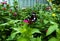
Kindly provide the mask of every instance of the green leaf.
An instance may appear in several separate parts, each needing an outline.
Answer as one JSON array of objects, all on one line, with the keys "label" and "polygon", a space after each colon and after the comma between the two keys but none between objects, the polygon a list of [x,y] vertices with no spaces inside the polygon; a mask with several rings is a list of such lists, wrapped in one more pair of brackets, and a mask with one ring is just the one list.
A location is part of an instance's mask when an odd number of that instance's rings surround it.
[{"label": "green leaf", "polygon": [[48,40],[49,41],[59,41],[54,37],[53,37]]},{"label": "green leaf", "polygon": [[40,38],[39,39],[39,37],[35,40],[38,41],[42,41],[40,36]]},{"label": "green leaf", "polygon": [[12,29],[16,31],[16,32],[20,32],[20,28],[14,28]]},{"label": "green leaf", "polygon": [[59,34],[60,34],[60,30],[59,28],[55,31]]},{"label": "green leaf", "polygon": [[41,38],[42,37],[38,37],[36,38],[32,38],[31,41],[42,41]]},{"label": "green leaf", "polygon": [[60,39],[60,29],[59,28],[55,31],[58,32],[56,34],[59,41]]},{"label": "green leaf", "polygon": [[6,40],[13,40],[15,37],[17,33],[18,33],[20,32],[15,32],[11,34],[11,36]]},{"label": "green leaf", "polygon": [[47,36],[54,32],[56,29],[57,31],[58,24],[54,24],[49,27],[47,32],[46,35]]},{"label": "green leaf", "polygon": [[2,23],[4,24],[0,24],[0,26],[10,25],[7,23]]},{"label": "green leaf", "polygon": [[50,21],[45,20],[44,19],[44,23],[46,24]]},{"label": "green leaf", "polygon": [[14,30],[21,33],[24,33],[28,30],[24,27],[26,26],[23,27],[13,28]]},{"label": "green leaf", "polygon": [[22,21],[20,20],[11,20],[7,23],[9,24],[13,24],[19,22],[17,21]]},{"label": "green leaf", "polygon": [[42,33],[38,30],[40,29],[32,29],[31,31],[32,35],[34,33]]},{"label": "green leaf", "polygon": [[18,39],[16,40],[18,41],[30,41],[26,38],[22,38],[22,37]]},{"label": "green leaf", "polygon": [[20,20],[10,20],[10,21],[6,23],[0,24],[0,26],[3,26],[13,24],[19,22],[17,21],[22,21]]}]

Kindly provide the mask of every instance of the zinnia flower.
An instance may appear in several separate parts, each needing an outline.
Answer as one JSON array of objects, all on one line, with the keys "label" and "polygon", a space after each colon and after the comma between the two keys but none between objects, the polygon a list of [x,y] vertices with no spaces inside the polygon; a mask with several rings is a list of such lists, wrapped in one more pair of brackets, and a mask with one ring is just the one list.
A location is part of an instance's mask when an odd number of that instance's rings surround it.
[{"label": "zinnia flower", "polygon": [[17,14],[18,13],[14,12],[13,16],[17,16]]},{"label": "zinnia flower", "polygon": [[52,9],[49,5],[46,9],[47,10],[51,10]]},{"label": "zinnia flower", "polygon": [[24,21],[25,23],[29,23],[29,22],[26,18]]},{"label": "zinnia flower", "polygon": [[3,1],[5,2],[0,2],[3,4],[7,4],[7,1]]}]

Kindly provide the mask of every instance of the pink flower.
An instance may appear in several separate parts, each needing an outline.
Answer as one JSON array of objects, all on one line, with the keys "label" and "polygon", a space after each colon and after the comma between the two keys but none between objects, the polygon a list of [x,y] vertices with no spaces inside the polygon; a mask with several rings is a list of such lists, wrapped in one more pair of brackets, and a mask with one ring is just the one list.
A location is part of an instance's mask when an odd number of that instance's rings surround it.
[{"label": "pink flower", "polygon": [[3,4],[7,4],[7,1],[3,1],[5,2],[0,2]]},{"label": "pink flower", "polygon": [[24,21],[25,23],[29,23],[29,22],[26,18]]},{"label": "pink flower", "polygon": [[51,7],[49,6],[45,9],[47,10],[51,10]]},{"label": "pink flower", "polygon": [[17,16],[17,14],[18,13],[14,12],[13,16]]}]

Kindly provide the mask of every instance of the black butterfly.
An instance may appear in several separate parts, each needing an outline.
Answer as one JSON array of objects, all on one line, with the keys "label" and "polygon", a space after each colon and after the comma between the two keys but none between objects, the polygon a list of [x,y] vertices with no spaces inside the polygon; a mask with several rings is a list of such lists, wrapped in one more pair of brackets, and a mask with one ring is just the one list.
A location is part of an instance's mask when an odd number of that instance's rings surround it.
[{"label": "black butterfly", "polygon": [[36,13],[34,12],[31,13],[33,14],[29,17],[25,19],[28,20],[29,23],[35,22],[37,19]]},{"label": "black butterfly", "polygon": [[33,11],[30,19],[32,22],[35,22],[37,19],[36,13],[34,12]]}]

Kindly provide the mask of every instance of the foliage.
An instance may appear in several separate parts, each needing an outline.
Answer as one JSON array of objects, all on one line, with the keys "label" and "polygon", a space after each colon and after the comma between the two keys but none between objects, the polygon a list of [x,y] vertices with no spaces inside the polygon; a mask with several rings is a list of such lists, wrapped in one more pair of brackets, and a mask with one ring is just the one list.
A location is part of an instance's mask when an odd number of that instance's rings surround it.
[{"label": "foliage", "polygon": [[[58,5],[52,4],[50,7],[48,4],[44,4],[40,5],[37,7],[32,8],[20,9],[18,8],[18,4],[15,0],[14,2],[14,6],[10,6],[10,5],[4,2],[1,2],[4,4],[0,4],[0,41],[59,41],[60,39],[60,6]],[[33,18],[37,18],[38,19],[34,21],[30,21],[32,20],[27,17],[31,17],[34,11],[35,14],[36,12],[36,16]],[[29,19],[29,21],[27,24],[26,21],[23,20],[27,19],[25,18]]]}]

